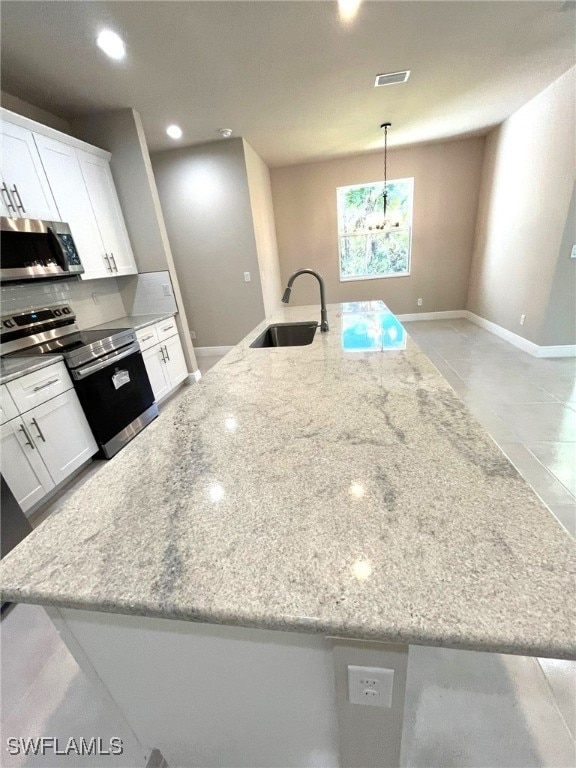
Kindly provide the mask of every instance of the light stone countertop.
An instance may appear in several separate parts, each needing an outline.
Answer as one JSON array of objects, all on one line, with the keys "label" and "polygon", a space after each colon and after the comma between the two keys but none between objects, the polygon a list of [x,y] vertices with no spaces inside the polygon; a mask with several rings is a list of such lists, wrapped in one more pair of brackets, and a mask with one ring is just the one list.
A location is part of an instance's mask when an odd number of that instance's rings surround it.
[{"label": "light stone countertop", "polygon": [[49,366],[63,360],[63,355],[51,355],[47,356],[37,355],[26,357],[21,356],[9,357],[3,357],[0,361],[0,384],[3,384],[33,372]]},{"label": "light stone countertop", "polygon": [[[213,368],[204,379],[168,404],[159,417],[0,563],[0,579],[5,599],[83,609],[342,636],[352,638],[575,659],[574,590],[576,551],[573,540],[559,525],[415,343],[408,336],[405,351],[360,351],[372,341],[378,347],[382,326],[389,342],[402,345],[402,328],[380,302],[329,306],[330,331],[303,348],[250,349],[249,345],[268,323],[262,323]],[[293,307],[277,312],[274,321],[319,319],[318,307]]]},{"label": "light stone countertop", "polygon": [[176,311],[155,314],[137,315],[126,316],[91,327],[89,330],[114,329],[131,328],[137,330],[148,326],[174,316]]}]

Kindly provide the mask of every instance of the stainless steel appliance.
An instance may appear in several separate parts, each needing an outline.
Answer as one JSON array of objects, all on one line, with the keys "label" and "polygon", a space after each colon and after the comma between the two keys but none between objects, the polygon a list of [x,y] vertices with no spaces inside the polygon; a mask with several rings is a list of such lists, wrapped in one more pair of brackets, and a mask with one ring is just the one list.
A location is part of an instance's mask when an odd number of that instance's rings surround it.
[{"label": "stainless steel appliance", "polygon": [[105,458],[110,458],[116,453],[159,414],[134,329],[100,330],[80,331],[75,322],[75,315],[68,304],[59,304],[50,307],[8,316],[1,316],[0,354],[32,356],[50,354],[63,355],[88,422]]},{"label": "stainless steel appliance", "polygon": [[39,279],[50,279],[71,277],[84,272],[70,229],[67,224],[60,222],[1,217],[0,222],[1,252],[0,279],[3,283]]}]

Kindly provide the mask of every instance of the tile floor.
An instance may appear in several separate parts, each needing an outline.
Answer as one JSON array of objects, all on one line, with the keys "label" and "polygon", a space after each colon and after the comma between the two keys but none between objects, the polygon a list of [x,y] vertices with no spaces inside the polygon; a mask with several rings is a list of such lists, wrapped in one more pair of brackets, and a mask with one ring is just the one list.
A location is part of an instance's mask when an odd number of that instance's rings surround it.
[{"label": "tile floor", "polygon": [[[576,724],[576,663],[429,648],[411,647],[401,764],[405,768],[574,768]],[[567,531],[576,536],[575,478],[576,420],[576,360],[537,360],[465,320],[406,323],[407,329]],[[5,738],[12,735],[86,735],[120,736],[128,747],[122,762],[109,758],[83,758],[81,765],[142,766],[141,751],[127,724],[111,711],[110,703],[76,664],[41,607],[18,605],[2,621],[1,671],[2,723],[2,766],[63,765],[40,758],[5,758]],[[36,524],[58,510],[69,494],[99,468],[96,461],[37,517]],[[199,358],[200,369],[203,375],[221,358]],[[65,765],[74,768],[74,762],[67,759]]]}]

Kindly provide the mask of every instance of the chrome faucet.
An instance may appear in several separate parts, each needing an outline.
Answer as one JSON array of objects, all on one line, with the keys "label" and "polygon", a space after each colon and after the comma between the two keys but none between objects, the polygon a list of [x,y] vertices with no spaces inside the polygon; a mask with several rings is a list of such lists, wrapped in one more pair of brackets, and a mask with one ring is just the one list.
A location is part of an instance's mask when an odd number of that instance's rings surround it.
[{"label": "chrome faucet", "polygon": [[282,302],[288,304],[290,299],[291,290],[294,282],[297,277],[302,274],[311,274],[318,280],[320,288],[321,314],[321,322],[320,324],[321,332],[327,332],[329,328],[327,316],[326,300],[325,295],[325,285],[322,276],[317,272],[311,269],[304,268],[296,271],[290,277],[286,288],[282,298]]}]

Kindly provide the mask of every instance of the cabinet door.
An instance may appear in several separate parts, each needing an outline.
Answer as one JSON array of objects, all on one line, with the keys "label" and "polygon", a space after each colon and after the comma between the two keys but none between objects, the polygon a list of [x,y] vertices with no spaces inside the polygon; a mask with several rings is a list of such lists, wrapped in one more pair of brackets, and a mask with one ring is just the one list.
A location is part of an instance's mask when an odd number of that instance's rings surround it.
[{"label": "cabinet door", "polygon": [[158,401],[171,390],[171,386],[166,365],[164,361],[165,357],[162,353],[159,344],[146,350],[142,354],[143,358],[154,396],[156,401]]},{"label": "cabinet door", "polygon": [[32,132],[9,122],[2,122],[2,155],[1,166],[2,176],[7,185],[18,211],[13,215],[22,218],[33,218],[49,220],[62,220],[56,206],[34,141]]},{"label": "cabinet door", "polygon": [[35,408],[22,417],[54,482],[58,484],[96,453],[98,449],[74,389],[69,391]]},{"label": "cabinet door", "polygon": [[75,149],[62,142],[34,133],[34,139],[62,219],[69,224],[79,255],[85,270],[82,276],[86,279],[109,277],[113,272],[111,262],[105,258],[105,250]]},{"label": "cabinet door", "polygon": [[17,418],[0,426],[1,446],[1,457],[0,468],[3,476],[23,511],[26,511],[42,499],[55,486],[40,456],[33,438],[24,431],[23,419]]},{"label": "cabinet door", "polygon": [[97,156],[81,150],[77,150],[83,175],[107,255],[110,257],[115,274],[124,275],[138,273],[135,262],[110,169],[108,161]]},{"label": "cabinet door", "polygon": [[172,388],[184,380],[188,374],[187,367],[179,337],[173,336],[165,341],[160,345],[164,347],[166,359],[166,366]]}]

